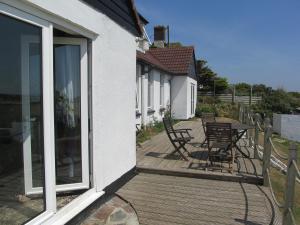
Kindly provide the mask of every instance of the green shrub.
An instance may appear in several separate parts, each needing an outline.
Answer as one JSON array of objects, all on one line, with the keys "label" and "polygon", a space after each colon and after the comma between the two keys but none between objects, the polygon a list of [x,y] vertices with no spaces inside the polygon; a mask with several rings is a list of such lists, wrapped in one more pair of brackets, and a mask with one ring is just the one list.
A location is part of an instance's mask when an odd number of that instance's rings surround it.
[{"label": "green shrub", "polygon": [[204,104],[198,103],[196,108],[196,112],[195,113],[196,117],[201,117],[202,113],[216,113],[215,108],[213,104]]}]

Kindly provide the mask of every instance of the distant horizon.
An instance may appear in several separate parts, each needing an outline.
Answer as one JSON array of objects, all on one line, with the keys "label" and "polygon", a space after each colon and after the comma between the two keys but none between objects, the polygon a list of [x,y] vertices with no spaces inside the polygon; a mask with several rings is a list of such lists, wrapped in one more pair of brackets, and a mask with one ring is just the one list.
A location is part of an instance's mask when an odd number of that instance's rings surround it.
[{"label": "distant horizon", "polygon": [[300,1],[295,0],[291,0],[283,2],[279,0],[266,0],[262,2],[258,0],[254,0],[250,2],[245,2],[234,0],[230,0],[223,2],[216,0],[204,0],[200,1],[196,0],[173,0],[171,5],[169,0],[161,0],[158,5],[149,0],[136,0],[137,10],[150,22],[146,28],[151,41],[153,41],[153,27],[156,25],[170,25],[170,42],[180,42],[184,45],[195,47],[197,59],[202,59],[207,61],[209,67],[221,77],[226,77],[231,84],[241,83],[258,84],[264,84],[275,89],[282,88],[289,92],[292,91],[300,92],[300,29],[298,29],[300,22]]}]

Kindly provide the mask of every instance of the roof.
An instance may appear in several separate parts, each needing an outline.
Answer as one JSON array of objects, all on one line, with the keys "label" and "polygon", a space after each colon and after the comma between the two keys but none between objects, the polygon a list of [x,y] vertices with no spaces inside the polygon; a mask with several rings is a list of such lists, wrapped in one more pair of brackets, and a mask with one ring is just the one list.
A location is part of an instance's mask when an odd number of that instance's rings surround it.
[{"label": "roof", "polygon": [[138,61],[143,62],[163,71],[170,73],[170,72],[166,66],[165,66],[157,59],[148,51],[144,53],[137,51],[137,59]]},{"label": "roof", "polygon": [[113,20],[122,27],[124,28],[131,33],[136,36],[141,36],[143,33],[141,22],[134,3],[134,0],[82,0],[103,13]]},{"label": "roof", "polygon": [[155,58],[170,71],[170,72],[174,74],[181,75],[189,74],[189,72],[191,61],[195,59],[194,51],[194,47],[173,47],[171,48],[153,48],[148,51],[151,55]]},{"label": "roof", "polygon": [[138,14],[141,22],[146,25],[149,24],[149,21],[143,16],[139,13]]}]

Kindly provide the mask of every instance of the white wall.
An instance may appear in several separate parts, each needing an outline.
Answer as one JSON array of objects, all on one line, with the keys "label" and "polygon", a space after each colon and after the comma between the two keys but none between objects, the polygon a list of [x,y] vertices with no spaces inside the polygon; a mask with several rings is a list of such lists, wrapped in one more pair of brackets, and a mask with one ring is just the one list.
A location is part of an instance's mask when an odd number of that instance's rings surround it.
[{"label": "white wall", "polygon": [[[197,81],[187,76],[174,76],[172,79],[171,95],[172,99],[172,114],[175,119],[183,119],[183,120],[191,118],[195,116],[195,111],[197,99]],[[191,84],[195,84],[194,103],[194,112],[191,112]]]},{"label": "white wall", "polygon": [[93,94],[93,150],[95,177],[95,181],[98,191],[102,189],[117,179],[122,175],[135,166],[136,162],[135,147],[135,100],[136,56],[136,46],[135,37],[103,14],[84,3],[78,0],[70,0],[66,1],[56,0],[47,1],[43,0],[26,0],[39,9],[49,14],[49,18],[53,19],[55,23],[67,24],[72,28],[83,33],[87,33],[96,34],[92,44],[93,48],[92,64]]},{"label": "white wall", "polygon": [[171,85],[171,99],[172,97],[171,104],[172,116],[177,119],[188,119],[187,110],[187,97],[188,92],[187,85],[187,76],[175,76],[172,78]]},{"label": "white wall", "polygon": [[294,115],[278,114],[274,114],[273,119],[274,130],[278,133],[284,138],[294,141],[296,141],[300,142],[300,115]]}]

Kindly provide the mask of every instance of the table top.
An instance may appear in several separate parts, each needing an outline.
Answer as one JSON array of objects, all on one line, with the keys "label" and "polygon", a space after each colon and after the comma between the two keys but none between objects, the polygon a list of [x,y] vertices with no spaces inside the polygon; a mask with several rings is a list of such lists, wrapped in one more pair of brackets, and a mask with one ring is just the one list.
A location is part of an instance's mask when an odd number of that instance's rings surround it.
[{"label": "table top", "polygon": [[255,128],[253,127],[255,126],[240,123],[238,122],[233,122],[232,125],[232,129],[235,130],[247,130]]}]

